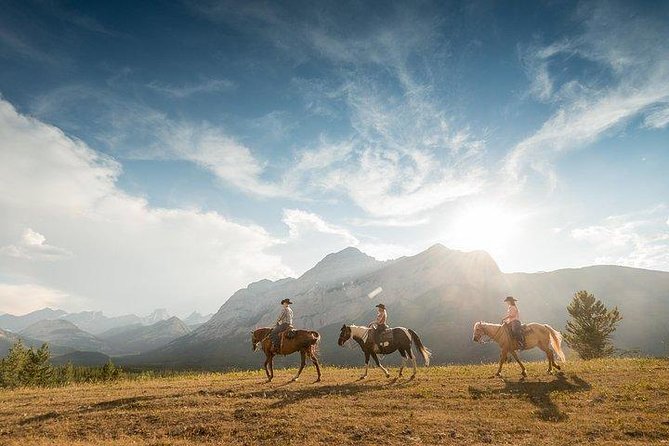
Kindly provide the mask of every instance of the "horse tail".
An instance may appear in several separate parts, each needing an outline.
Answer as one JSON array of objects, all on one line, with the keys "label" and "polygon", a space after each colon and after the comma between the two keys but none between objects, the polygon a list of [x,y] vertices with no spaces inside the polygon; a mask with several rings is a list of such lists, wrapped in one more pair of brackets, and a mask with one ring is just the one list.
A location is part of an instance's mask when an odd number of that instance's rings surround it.
[{"label": "horse tail", "polygon": [[544,326],[548,329],[550,336],[550,340],[551,346],[562,362],[566,362],[565,355],[561,348],[562,336],[560,332],[554,329],[550,325],[545,324]]},{"label": "horse tail", "polygon": [[413,341],[416,345],[417,349],[421,354],[424,360],[425,366],[429,366],[430,358],[432,354],[429,349],[428,349],[423,345],[421,340],[417,333],[411,329],[408,329],[409,332]]}]

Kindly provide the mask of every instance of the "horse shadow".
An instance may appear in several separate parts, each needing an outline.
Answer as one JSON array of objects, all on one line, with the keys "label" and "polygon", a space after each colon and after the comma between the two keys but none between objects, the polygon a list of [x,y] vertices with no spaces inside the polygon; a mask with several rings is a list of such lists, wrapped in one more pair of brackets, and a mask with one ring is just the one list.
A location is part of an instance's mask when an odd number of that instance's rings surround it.
[{"label": "horse shadow", "polygon": [[306,400],[327,397],[334,397],[338,396],[349,397],[363,393],[377,391],[387,389],[388,384],[359,385],[354,382],[352,383],[333,385],[328,385],[303,389],[286,390],[285,388],[278,387],[274,390],[261,390],[248,393],[245,396],[249,398],[281,398],[269,405],[269,408],[283,408],[291,405],[300,403]]},{"label": "horse shadow", "polygon": [[537,409],[537,417],[544,421],[560,422],[568,419],[568,415],[560,410],[551,397],[552,392],[568,392],[572,393],[589,391],[592,387],[589,383],[575,375],[571,375],[569,379],[563,374],[559,374],[554,380],[547,382],[508,381],[504,379],[505,387],[498,389],[478,389],[470,385],[468,389],[472,399],[477,399],[499,395],[508,395],[530,401]]}]

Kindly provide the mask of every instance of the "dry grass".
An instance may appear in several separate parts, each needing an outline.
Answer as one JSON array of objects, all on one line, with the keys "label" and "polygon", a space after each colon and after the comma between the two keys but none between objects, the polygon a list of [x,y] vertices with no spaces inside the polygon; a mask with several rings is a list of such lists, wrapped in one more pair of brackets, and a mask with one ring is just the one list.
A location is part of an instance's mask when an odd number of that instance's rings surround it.
[{"label": "dry grass", "polygon": [[618,359],[614,360],[568,363],[563,377],[545,375],[543,363],[529,363],[527,382],[518,382],[518,367],[508,363],[505,370],[507,379],[490,379],[494,365],[421,368],[415,381],[384,379],[380,370],[372,369],[367,381],[358,382],[359,369],[324,368],[324,382],[313,385],[314,368],[306,368],[300,383],[286,383],[294,371],[278,371],[274,384],[263,384],[261,372],[192,375],[179,377],[48,389],[26,389],[0,392],[0,445],[53,444],[57,445],[106,444],[184,445],[201,443],[239,445],[272,444],[404,444],[530,444],[535,445],[582,444],[638,444],[669,443],[669,360]]}]

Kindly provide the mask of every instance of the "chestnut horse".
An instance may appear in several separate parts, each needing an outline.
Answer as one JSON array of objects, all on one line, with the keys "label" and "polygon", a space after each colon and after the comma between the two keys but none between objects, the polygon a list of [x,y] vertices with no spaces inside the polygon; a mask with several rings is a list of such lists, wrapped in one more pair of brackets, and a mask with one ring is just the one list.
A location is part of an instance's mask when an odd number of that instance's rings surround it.
[{"label": "chestnut horse", "polygon": [[297,381],[305,365],[305,360],[308,355],[316,368],[318,376],[316,382],[320,382],[321,378],[321,373],[319,363],[317,358],[318,344],[320,341],[320,335],[317,331],[303,330],[295,330],[291,338],[286,337],[286,332],[281,335],[282,339],[280,351],[275,353],[272,349],[272,343],[269,335],[272,329],[268,327],[257,329],[251,332],[252,338],[252,350],[256,352],[260,343],[261,347],[266,356],[264,364],[264,368],[267,375],[267,382],[269,382],[274,378],[273,365],[273,359],[276,354],[286,355],[299,352],[301,356],[301,364],[296,376],[290,381]]},{"label": "chestnut horse", "polygon": [[[524,327],[525,333],[525,351],[537,347],[546,353],[549,365],[548,368],[548,374],[552,373],[552,366],[560,370],[560,366],[555,362],[553,350],[562,362],[565,362],[565,356],[561,348],[562,335],[557,331],[548,325],[536,323],[529,323]],[[501,376],[502,365],[510,352],[521,368],[521,374],[523,378],[527,376],[524,365],[521,362],[516,352],[519,349],[517,343],[512,337],[510,333],[510,329],[503,325],[483,322],[475,322],[473,329],[473,341],[481,343],[486,338],[494,341],[500,346],[501,350],[500,360],[498,370],[494,376]]]}]

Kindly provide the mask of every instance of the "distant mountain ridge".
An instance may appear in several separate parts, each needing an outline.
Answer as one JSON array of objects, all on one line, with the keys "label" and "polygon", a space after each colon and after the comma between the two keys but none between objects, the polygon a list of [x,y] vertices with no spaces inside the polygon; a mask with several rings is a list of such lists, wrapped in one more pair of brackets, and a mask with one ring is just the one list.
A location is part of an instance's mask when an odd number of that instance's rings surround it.
[{"label": "distant mountain ridge", "polygon": [[[390,325],[414,327],[434,353],[435,363],[493,361],[498,354],[494,346],[473,344],[471,340],[472,324],[478,320],[500,321],[505,312],[504,297],[509,294],[518,297],[522,320],[548,323],[563,331],[567,318],[566,308],[574,292],[584,288],[592,292],[609,307],[618,306],[625,318],[615,336],[616,345],[624,349],[639,348],[649,354],[669,355],[669,329],[665,322],[669,317],[669,273],[614,266],[598,266],[541,273],[502,273],[490,255],[483,251],[463,252],[435,245],[421,253],[387,262],[379,262],[353,248],[329,255],[298,279],[289,278],[276,281],[261,280],[235,292],[209,321],[191,333],[157,350],[132,358],[132,363],[157,366],[218,368],[258,366],[259,358],[251,353],[248,344],[249,331],[260,326],[271,326],[280,309],[279,301],[286,296],[294,300],[295,326],[320,330],[323,337],[321,351],[325,362],[360,364],[360,353],[338,347],[335,340],[343,323],[367,324],[374,318],[376,302],[384,302],[389,310]],[[366,295],[379,286],[384,291],[371,300]]]},{"label": "distant mountain ridge", "polygon": [[68,313],[62,310],[56,310],[49,308],[45,308],[22,315],[16,315],[6,314],[0,315],[0,329],[9,330],[13,332],[18,332],[39,321],[61,319],[71,322],[81,329],[95,335],[100,334],[106,331],[117,327],[130,326],[135,324],[150,325],[162,320],[166,320],[171,317],[166,309],[157,309],[148,315],[143,317],[132,314],[107,317],[102,311],[84,311],[76,313]]},{"label": "distant mountain ridge", "polygon": [[172,317],[166,320],[161,320],[149,326],[137,325],[132,328],[122,331],[115,329],[119,332],[100,335],[103,340],[108,343],[117,351],[127,354],[141,353],[150,350],[163,346],[174,340],[191,332],[191,329],[182,321],[176,317]]}]

